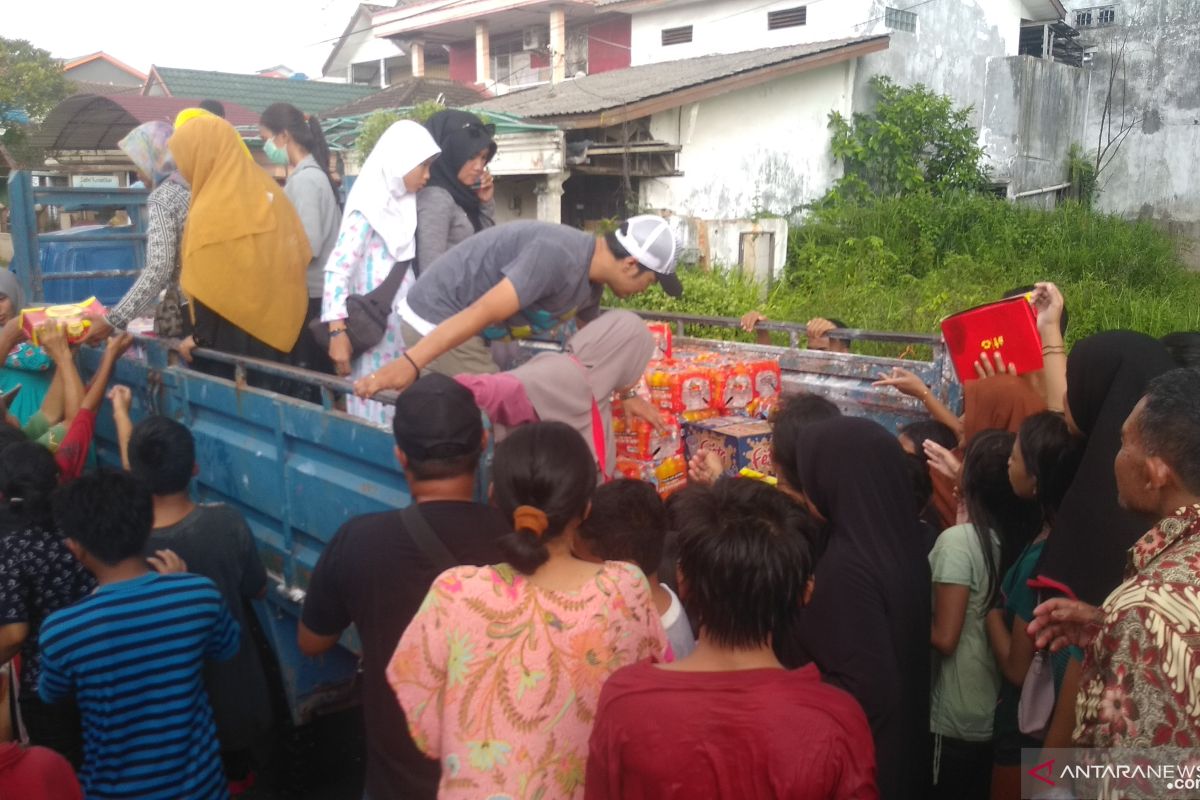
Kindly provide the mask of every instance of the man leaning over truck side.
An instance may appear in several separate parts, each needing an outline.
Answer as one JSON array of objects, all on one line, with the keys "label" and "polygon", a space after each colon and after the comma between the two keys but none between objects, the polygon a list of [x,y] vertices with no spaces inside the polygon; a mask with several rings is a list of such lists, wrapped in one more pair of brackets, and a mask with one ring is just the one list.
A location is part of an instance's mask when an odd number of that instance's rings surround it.
[{"label": "man leaning over truck side", "polygon": [[583,324],[595,318],[606,285],[619,297],[635,296],[657,281],[669,295],[679,296],[683,291],[675,271],[676,243],[666,220],[651,214],[629,218],[613,233],[597,236],[562,225],[542,222],[516,222],[485,230],[453,247],[425,269],[397,308],[407,349],[403,356],[354,384],[356,393],[366,398],[386,389],[404,390],[425,370],[450,375],[498,372],[488,347],[488,342],[532,336],[577,319]]},{"label": "man leaning over truck side", "polygon": [[474,502],[476,471],[487,441],[479,411],[470,392],[450,378],[435,373],[422,378],[398,398],[393,423],[397,456],[414,503],[406,509],[358,516],[346,522],[323,551],[311,577],[298,630],[299,648],[313,657],[334,647],[344,630],[354,623],[361,642],[364,674],[362,700],[367,743],[366,796],[374,800],[420,800],[436,797],[440,773],[438,763],[423,756],[410,738],[404,715],[385,679],[385,669],[401,637],[437,575],[452,566],[493,564],[504,560],[495,541],[512,530],[496,509]]}]

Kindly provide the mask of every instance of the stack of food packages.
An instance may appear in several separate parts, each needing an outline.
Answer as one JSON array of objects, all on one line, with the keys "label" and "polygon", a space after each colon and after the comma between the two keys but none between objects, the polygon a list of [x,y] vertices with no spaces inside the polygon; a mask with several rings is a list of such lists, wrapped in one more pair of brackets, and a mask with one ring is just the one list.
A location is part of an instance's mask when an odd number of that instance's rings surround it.
[{"label": "stack of food packages", "polygon": [[[674,348],[669,325],[652,323],[648,326],[656,339],[656,357],[649,365],[639,389],[643,398],[664,412],[665,432],[660,433],[647,421],[625,417],[620,403],[614,403],[614,431],[618,453],[617,470],[622,476],[645,480],[655,485],[661,495],[665,498],[687,484],[687,459],[695,453],[685,452],[685,442],[695,439],[694,432],[721,424],[749,423],[757,430],[753,420],[765,420],[777,401],[781,386],[780,363],[770,359],[746,359],[732,354],[698,348]],[[735,446],[732,452],[723,453],[723,461],[730,462],[731,474],[752,464],[742,464]],[[756,459],[754,466],[761,468],[762,464]]]}]

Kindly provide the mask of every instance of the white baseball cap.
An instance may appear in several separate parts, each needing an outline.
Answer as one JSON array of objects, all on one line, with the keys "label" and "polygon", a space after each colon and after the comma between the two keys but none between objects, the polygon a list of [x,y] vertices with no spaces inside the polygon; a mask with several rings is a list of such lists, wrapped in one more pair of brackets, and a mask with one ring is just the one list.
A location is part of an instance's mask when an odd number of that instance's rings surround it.
[{"label": "white baseball cap", "polygon": [[669,296],[678,297],[682,295],[683,288],[675,272],[676,243],[667,221],[658,215],[640,215],[627,219],[615,233],[615,237],[624,249],[644,268],[656,273],[657,281]]}]

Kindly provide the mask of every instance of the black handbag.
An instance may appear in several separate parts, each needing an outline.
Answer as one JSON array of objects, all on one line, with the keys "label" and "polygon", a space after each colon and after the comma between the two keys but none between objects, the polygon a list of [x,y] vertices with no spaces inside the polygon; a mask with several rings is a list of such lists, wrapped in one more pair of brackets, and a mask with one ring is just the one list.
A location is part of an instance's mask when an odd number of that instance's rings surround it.
[{"label": "black handbag", "polygon": [[[389,317],[396,294],[412,263],[412,260],[395,263],[384,281],[373,290],[365,294],[352,294],[347,299],[346,335],[351,345],[352,356],[356,357],[379,344],[385,336]],[[309,323],[309,329],[319,346],[328,351],[331,338],[328,323],[317,319]]]}]

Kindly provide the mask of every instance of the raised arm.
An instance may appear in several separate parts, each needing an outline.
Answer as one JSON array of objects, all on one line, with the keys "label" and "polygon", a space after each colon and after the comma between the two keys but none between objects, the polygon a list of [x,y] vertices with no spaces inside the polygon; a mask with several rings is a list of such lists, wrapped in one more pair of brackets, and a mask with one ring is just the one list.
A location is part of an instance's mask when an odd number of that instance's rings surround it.
[{"label": "raised arm", "polygon": [[83,399],[81,406],[93,412],[98,410],[107,392],[107,387],[116,363],[125,352],[129,349],[133,342],[132,336],[128,334],[119,334],[110,338],[100,363]]},{"label": "raised arm", "polygon": [[895,367],[889,373],[880,373],[879,378],[873,385],[877,387],[891,387],[905,395],[916,398],[923,403],[933,419],[950,427],[960,439],[963,435],[963,425],[961,419],[950,411],[915,374],[905,368]]},{"label": "raised arm", "polygon": [[1037,324],[1042,343],[1043,361],[1043,387],[1047,408],[1052,411],[1064,412],[1064,399],[1066,392],[1066,371],[1067,355],[1061,328],[1061,321],[1064,311],[1064,299],[1056,284],[1048,283],[1037,283],[1033,301],[1037,313]]},{"label": "raised arm", "polygon": [[41,412],[51,426],[61,421],[70,422],[78,412],[84,396],[84,388],[74,360],[74,356],[67,341],[65,327],[60,323],[42,325],[38,329],[38,341],[54,361],[56,369],[54,378],[41,407]]}]

